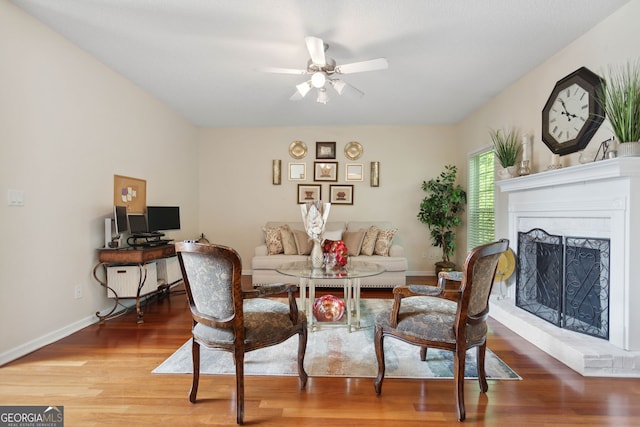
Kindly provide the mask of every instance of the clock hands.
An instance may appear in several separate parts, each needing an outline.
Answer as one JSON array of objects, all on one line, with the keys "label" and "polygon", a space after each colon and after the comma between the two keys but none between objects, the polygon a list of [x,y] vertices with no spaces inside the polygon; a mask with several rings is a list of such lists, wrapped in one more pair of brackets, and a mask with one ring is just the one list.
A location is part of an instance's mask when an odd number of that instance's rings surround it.
[{"label": "clock hands", "polygon": [[577,118],[577,115],[569,113],[567,110],[566,106],[564,101],[560,98],[559,100],[564,110],[564,111],[561,112],[561,115],[566,115],[569,122],[570,120],[571,122],[571,118]]}]

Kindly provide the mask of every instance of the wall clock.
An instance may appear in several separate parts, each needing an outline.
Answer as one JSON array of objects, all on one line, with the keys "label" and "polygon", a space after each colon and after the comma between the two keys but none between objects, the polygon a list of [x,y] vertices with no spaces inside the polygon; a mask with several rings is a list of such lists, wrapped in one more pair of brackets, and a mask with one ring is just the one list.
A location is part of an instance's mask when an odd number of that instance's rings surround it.
[{"label": "wall clock", "polygon": [[554,154],[564,155],[576,152],[585,148],[604,119],[604,111],[596,99],[596,94],[602,87],[603,81],[600,77],[585,67],[582,67],[557,82],[542,111],[542,140]]}]

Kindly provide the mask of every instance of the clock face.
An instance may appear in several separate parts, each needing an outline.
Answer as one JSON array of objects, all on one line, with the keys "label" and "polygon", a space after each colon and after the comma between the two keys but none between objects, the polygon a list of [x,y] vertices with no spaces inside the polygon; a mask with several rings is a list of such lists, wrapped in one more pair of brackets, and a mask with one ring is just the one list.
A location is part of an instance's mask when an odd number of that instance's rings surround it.
[{"label": "clock face", "polygon": [[596,92],[601,85],[601,81],[599,77],[587,69],[583,67],[564,78],[557,83],[544,108],[542,114],[543,127],[542,132],[542,140],[554,153],[563,155],[578,151],[586,147],[603,120],[604,114],[600,106],[595,99]]},{"label": "clock face", "polygon": [[557,96],[549,112],[549,127],[548,131],[560,144],[575,139],[586,124],[589,117],[589,93],[579,85],[574,83],[566,89],[562,90]]}]

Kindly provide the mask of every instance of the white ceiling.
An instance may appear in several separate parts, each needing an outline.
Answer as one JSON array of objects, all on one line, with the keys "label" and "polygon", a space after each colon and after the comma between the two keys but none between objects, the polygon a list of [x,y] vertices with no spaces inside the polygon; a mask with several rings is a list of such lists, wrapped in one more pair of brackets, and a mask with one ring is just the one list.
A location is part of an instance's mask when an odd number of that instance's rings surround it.
[{"label": "white ceiling", "polygon": [[[156,97],[166,103],[195,124],[206,127],[233,126],[387,125],[444,124],[456,123],[623,5],[626,0],[258,0],[13,0],[11,1]],[[343,76],[344,80],[367,94],[362,98],[353,98],[330,91],[331,101],[325,105],[317,103],[311,94],[301,101],[289,101],[296,85],[306,80],[305,76],[271,74],[257,71],[261,67],[305,68],[308,57],[304,37],[310,35],[319,37],[329,44],[328,55],[340,64],[384,57],[390,62],[389,69]]]}]

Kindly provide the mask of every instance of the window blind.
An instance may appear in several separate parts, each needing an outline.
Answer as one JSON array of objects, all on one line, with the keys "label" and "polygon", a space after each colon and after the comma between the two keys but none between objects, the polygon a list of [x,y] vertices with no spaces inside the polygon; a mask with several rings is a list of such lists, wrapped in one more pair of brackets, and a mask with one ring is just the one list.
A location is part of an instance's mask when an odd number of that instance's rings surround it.
[{"label": "window blind", "polygon": [[467,249],[470,250],[480,245],[493,241],[495,236],[494,205],[494,151],[490,150],[471,156],[469,160],[469,179],[467,195],[468,199],[468,216]]}]

